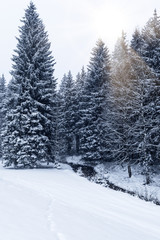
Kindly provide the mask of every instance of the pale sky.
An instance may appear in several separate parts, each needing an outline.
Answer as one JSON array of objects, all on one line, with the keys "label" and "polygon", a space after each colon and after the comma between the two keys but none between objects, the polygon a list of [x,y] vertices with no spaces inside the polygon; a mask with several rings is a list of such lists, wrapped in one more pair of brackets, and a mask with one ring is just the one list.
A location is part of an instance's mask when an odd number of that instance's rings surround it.
[{"label": "pale sky", "polygon": [[[49,40],[51,43],[51,50],[56,61],[55,70],[55,75],[60,81],[64,74],[71,70],[74,77],[81,69],[84,64],[85,68],[89,61],[92,48],[95,46],[96,41],[100,38],[105,42],[111,53],[118,38],[123,30],[127,33],[129,39],[137,26],[142,27],[153,14],[155,7],[159,16],[160,14],[160,0],[91,0],[34,0],[38,12],[49,34]],[[0,0],[1,11],[0,16],[0,31],[1,35],[0,48],[0,75],[4,74],[8,82],[11,77],[9,73],[12,67],[12,63],[11,59],[14,49],[16,49],[17,41],[15,38],[19,36],[18,28],[21,24],[20,20],[24,15],[24,9],[26,9],[30,1],[31,0]]]}]

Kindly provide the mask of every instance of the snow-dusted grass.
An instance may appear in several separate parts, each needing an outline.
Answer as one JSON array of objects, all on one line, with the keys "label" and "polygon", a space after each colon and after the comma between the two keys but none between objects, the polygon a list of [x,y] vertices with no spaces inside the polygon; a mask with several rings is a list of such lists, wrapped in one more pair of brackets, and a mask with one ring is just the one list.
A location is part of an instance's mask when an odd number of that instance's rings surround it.
[{"label": "snow-dusted grass", "polygon": [[159,201],[160,204],[160,177],[159,170],[156,171],[158,172],[153,174],[151,183],[148,185],[145,184],[145,177],[142,173],[143,170],[141,166],[137,165],[133,165],[131,166],[132,172],[132,176],[130,179],[128,176],[127,164],[119,165],[111,163],[107,163],[104,165],[100,165],[96,167],[96,171],[98,172],[97,177],[98,178],[102,179],[106,179],[111,183],[112,183],[117,186],[129,191],[134,192],[137,196],[144,197],[144,199],[151,201]]},{"label": "snow-dusted grass", "polygon": [[[97,174],[93,177],[91,177],[91,180],[104,186],[111,187],[115,187],[116,189],[120,188],[120,189],[129,193],[133,195],[139,196],[140,198],[145,200],[147,201],[151,201],[157,204],[160,204],[160,167],[156,166],[158,167],[153,171],[151,179],[151,183],[148,185],[145,184],[146,180],[145,176],[142,174],[143,170],[142,166],[138,165],[131,165],[132,175],[131,179],[130,177],[129,179],[128,172],[128,165],[124,163],[123,165],[112,162],[106,162],[108,163],[96,165],[94,168]],[[86,163],[82,161],[80,156],[74,156],[72,157],[68,157],[64,160],[69,164],[73,164],[78,166],[82,166],[86,164]],[[81,168],[76,172],[80,175],[85,175],[81,170]]]},{"label": "snow-dusted grass", "polygon": [[108,189],[94,183],[90,182],[86,179],[79,176],[72,172],[69,168],[60,170],[54,169],[16,170],[6,169],[0,168],[0,239],[5,240],[129,240],[160,240],[160,229],[159,225],[160,211],[160,207],[148,202],[143,201],[130,195]]}]

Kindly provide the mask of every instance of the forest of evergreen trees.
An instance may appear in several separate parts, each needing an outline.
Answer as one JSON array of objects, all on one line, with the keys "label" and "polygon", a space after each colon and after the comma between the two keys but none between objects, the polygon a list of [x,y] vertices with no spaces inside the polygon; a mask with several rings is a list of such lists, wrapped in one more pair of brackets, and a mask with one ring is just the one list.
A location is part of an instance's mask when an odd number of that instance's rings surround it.
[{"label": "forest of evergreen trees", "polygon": [[0,79],[0,129],[1,133],[0,144],[0,153],[2,157],[4,166],[25,167],[36,167],[43,163],[48,163],[58,161],[72,155],[80,155],[85,163],[93,166],[99,163],[112,162],[116,164],[128,163],[129,166],[133,163],[142,165],[146,176],[160,163],[160,18],[155,10],[153,15],[148,21],[142,30],[136,29],[132,36],[131,43],[127,41],[125,32],[117,41],[113,53],[109,54],[108,49],[102,40],[98,40],[91,53],[90,61],[87,66],[87,70],[83,67],[74,80],[71,71],[65,74],[58,89],[56,87],[56,80],[54,76],[55,61],[50,50],[50,46],[47,33],[32,1],[25,13],[19,32],[18,44],[13,56],[12,78],[6,87],[4,75]]}]

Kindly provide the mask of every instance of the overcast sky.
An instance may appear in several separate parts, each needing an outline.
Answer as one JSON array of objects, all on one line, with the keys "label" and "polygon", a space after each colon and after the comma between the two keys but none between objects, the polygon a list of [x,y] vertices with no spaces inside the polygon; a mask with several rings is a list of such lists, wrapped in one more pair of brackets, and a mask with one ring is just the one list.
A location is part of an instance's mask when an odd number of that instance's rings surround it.
[{"label": "overcast sky", "polygon": [[[153,14],[155,7],[159,16],[160,14],[160,0],[91,0],[34,0],[38,12],[45,25],[48,32],[54,57],[57,63],[55,66],[55,76],[61,79],[63,74],[71,70],[74,77],[83,65],[87,65],[90,57],[90,53],[99,37],[104,41],[111,52],[117,39],[123,30],[128,34],[128,38],[130,38],[136,26],[143,27],[144,25]],[[12,67],[12,63],[11,58],[17,43],[15,37],[19,35],[17,27],[21,25],[20,20],[24,15],[24,9],[26,9],[30,1],[28,0],[0,0],[1,11],[0,16],[0,31],[1,35],[0,46],[0,74],[5,74],[7,80],[10,80],[11,77],[9,73]]]}]

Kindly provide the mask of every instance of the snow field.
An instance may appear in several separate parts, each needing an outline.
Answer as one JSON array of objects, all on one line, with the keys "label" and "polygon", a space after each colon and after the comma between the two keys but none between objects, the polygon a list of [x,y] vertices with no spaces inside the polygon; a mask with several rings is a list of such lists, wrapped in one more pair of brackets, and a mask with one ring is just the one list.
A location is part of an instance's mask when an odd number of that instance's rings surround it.
[{"label": "snow field", "polygon": [[0,190],[1,194],[0,201],[0,239],[7,240],[68,240],[129,240],[160,240],[160,226],[159,222],[160,212],[160,207],[133,197],[123,193],[114,191],[88,181],[84,178],[78,176],[70,170],[43,169],[35,170],[22,170],[0,169]]}]

